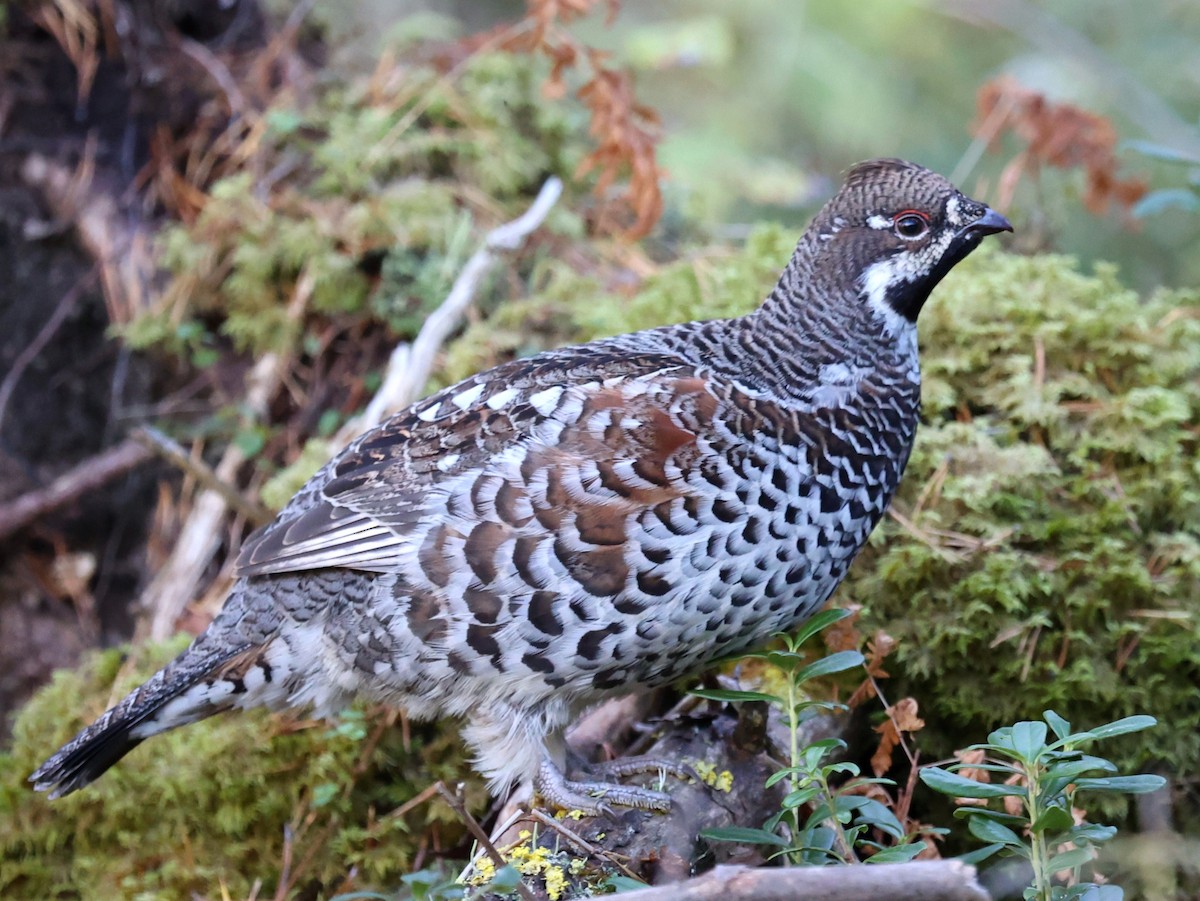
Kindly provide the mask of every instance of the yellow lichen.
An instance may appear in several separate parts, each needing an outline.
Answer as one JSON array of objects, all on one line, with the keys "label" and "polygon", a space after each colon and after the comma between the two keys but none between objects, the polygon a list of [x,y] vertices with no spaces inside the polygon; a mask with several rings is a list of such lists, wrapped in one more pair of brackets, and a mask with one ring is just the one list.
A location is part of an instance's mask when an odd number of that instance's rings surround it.
[{"label": "yellow lichen", "polygon": [[486,856],[482,856],[473,863],[473,873],[467,881],[471,886],[481,886],[489,884],[495,877],[495,865],[491,858]]},{"label": "yellow lichen", "polygon": [[552,865],[546,867],[544,874],[546,894],[551,901],[558,901],[562,896],[567,886],[566,875],[561,867]]},{"label": "yellow lichen", "polygon": [[728,770],[717,771],[715,765],[702,760],[688,760],[687,763],[705,784],[721,792],[730,792],[733,784],[733,774]]}]

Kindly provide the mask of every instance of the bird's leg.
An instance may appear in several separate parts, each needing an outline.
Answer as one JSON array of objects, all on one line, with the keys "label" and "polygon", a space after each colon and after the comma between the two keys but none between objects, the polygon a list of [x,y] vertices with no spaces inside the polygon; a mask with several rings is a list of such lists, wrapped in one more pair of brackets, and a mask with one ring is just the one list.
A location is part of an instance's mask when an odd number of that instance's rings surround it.
[{"label": "bird's leg", "polygon": [[543,757],[534,781],[535,790],[550,805],[565,810],[580,810],[589,815],[600,815],[615,816],[613,806],[627,807],[665,812],[670,810],[672,799],[665,793],[639,787],[618,785],[604,782],[569,781],[548,755]]}]

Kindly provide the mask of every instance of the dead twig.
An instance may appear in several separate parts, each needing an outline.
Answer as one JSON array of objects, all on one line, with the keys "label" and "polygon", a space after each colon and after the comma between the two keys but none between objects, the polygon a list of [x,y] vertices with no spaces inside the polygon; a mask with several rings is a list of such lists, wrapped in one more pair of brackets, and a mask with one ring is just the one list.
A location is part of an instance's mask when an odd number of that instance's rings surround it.
[{"label": "dead twig", "polygon": [[150,459],[151,452],[132,439],[122,443],[86,460],[60,476],[44,488],[26,493],[12,502],[0,506],[0,541],[4,540],[40,517],[71,502]]},{"label": "dead twig", "polygon": [[[222,531],[219,525],[229,510],[229,501],[221,491],[206,488],[197,498],[168,559],[144,594],[141,602],[148,618],[148,638],[160,642],[174,633],[176,623],[191,598],[220,544]],[[281,383],[288,359],[284,351],[263,354],[247,376],[247,390],[243,405],[250,415],[261,419],[265,417],[269,402]],[[250,459],[245,451],[235,443],[229,445],[214,471],[214,476],[220,483],[233,484],[241,467]],[[313,276],[306,270],[300,276],[287,310],[287,322],[298,322],[306,308],[314,286]]]},{"label": "dead twig", "polygon": [[612,852],[607,849],[594,846],[560,822],[539,809],[534,808],[529,811],[529,816],[563,837],[587,855],[591,857],[606,861],[619,869],[630,878],[641,880],[638,875],[631,870]]},{"label": "dead twig", "polygon": [[255,527],[263,525],[273,518],[272,513],[262,505],[244,496],[233,487],[219,478],[213,470],[201,460],[191,455],[178,443],[153,427],[143,426],[130,433],[134,439],[194,479],[204,488],[220,494],[226,502]]},{"label": "dead twig", "polygon": [[556,176],[545,182],[530,208],[518,218],[494,228],[487,235],[482,245],[465,264],[444,301],[426,320],[412,344],[399,344],[392,353],[382,385],[363,413],[347,422],[333,440],[338,449],[379,423],[389,414],[403,408],[417,399],[427,383],[437,355],[446,340],[459,324],[472,303],[482,280],[502,254],[518,250],[531,233],[541,225],[561,195],[563,184]]},{"label": "dead twig", "polygon": [[95,185],[92,153],[89,149],[76,171],[38,154],[30,154],[21,166],[21,178],[26,184],[40,193],[56,219],[74,226],[81,245],[97,264],[111,324],[119,325],[131,321],[136,315],[149,308],[159,274],[152,254],[150,231],[145,224],[126,215],[113,195]]},{"label": "dead twig", "polygon": [[0,427],[2,427],[8,405],[17,383],[26,370],[50,341],[75,306],[84,290],[91,286],[96,276],[96,270],[94,266],[90,271],[81,277],[62,297],[46,322],[34,338],[15,359],[9,371],[0,384]]},{"label": "dead twig", "polygon": [[[466,808],[461,795],[463,786],[458,785],[458,791],[453,792],[440,780],[435,787],[438,793],[461,819],[469,831],[498,869],[502,868],[506,862],[487,834]],[[535,897],[528,887],[522,882],[517,884],[517,892],[524,901],[535,901]]]}]

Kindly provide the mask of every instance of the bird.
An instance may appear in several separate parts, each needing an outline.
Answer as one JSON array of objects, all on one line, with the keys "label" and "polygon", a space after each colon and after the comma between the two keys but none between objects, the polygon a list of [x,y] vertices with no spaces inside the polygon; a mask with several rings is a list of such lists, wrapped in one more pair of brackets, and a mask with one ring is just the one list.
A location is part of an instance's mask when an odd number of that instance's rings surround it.
[{"label": "bird", "polygon": [[328,716],[358,697],[399,707],[415,718],[458,718],[475,767],[495,793],[529,782],[549,806],[610,814],[614,806],[669,810],[667,793],[612,781],[568,777],[564,729],[587,708],[609,697],[676,681],[795,627],[824,605],[886,510],[913,448],[921,404],[916,321],[933,288],[988,235],[1013,229],[1006,218],[925,167],[895,158],[855,164],[802,235],[776,286],[748,316],[665,326],[550,351],[498,365],[420,400],[350,443],[305,484],[274,520],[246,540],[235,563],[236,580],[221,611],[185,651],[68,742],[29,777],[37,789],[61,797],[91,782],[147,737],[232,709],[300,707]]}]

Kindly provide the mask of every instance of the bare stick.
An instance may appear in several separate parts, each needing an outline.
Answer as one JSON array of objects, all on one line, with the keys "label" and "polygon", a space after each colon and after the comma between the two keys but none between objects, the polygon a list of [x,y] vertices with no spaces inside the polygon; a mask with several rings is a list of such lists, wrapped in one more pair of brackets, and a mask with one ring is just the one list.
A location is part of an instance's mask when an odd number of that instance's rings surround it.
[{"label": "bare stick", "polygon": [[[562,181],[551,177],[524,215],[489,232],[482,247],[470,258],[442,305],[427,320],[410,349],[404,344],[393,353],[384,384],[362,416],[343,427],[336,440],[339,448],[380,421],[388,412],[411,403],[428,380],[436,354],[472,302],[482,279],[502,252],[515,250],[543,221],[562,192]],[[229,510],[229,500],[221,491],[209,489],[200,493],[167,561],[143,596],[143,608],[149,615],[148,637],[160,641],[173,633],[175,625],[220,544],[220,522]],[[279,386],[286,363],[280,354],[265,354],[250,372],[245,406],[257,415],[264,415],[270,399]],[[232,485],[247,456],[235,445],[229,445],[213,476],[222,484]],[[292,321],[302,315],[314,283],[307,271],[299,281],[287,314]]]},{"label": "bare stick", "polygon": [[599,848],[592,845],[554,818],[539,809],[534,808],[529,811],[529,816],[545,825],[569,841],[586,854],[606,861],[618,868],[628,877],[640,881],[638,875],[632,871],[612,852],[605,848]]},{"label": "bare stick", "polygon": [[271,512],[261,505],[243,496],[234,487],[218,478],[215,472],[200,459],[192,456],[179,444],[158,430],[147,425],[134,430],[131,434],[134,439],[196,480],[200,485],[221,495],[226,503],[255,526],[263,525],[273,518]]},{"label": "bare stick", "polygon": [[495,228],[488,233],[482,245],[465,264],[444,301],[426,320],[412,344],[399,344],[393,352],[382,385],[363,413],[346,423],[333,441],[340,448],[382,421],[387,415],[408,405],[419,397],[430,376],[437,354],[446,340],[458,325],[474,300],[481,281],[502,254],[519,249],[530,234],[542,224],[562,193],[563,184],[556,176],[546,181],[530,208],[518,218]]},{"label": "bare stick", "polygon": [[763,901],[858,901],[875,898],[891,901],[988,901],[989,896],[976,881],[974,868],[952,860],[893,864],[827,867],[779,868],[752,868],[741,866],[719,866],[705,875],[688,881],[628,892],[621,895],[622,901]]},{"label": "bare stick", "polygon": [[81,244],[98,265],[110,319],[113,324],[124,324],[149,307],[159,274],[154,263],[148,227],[136,218],[131,226],[129,216],[120,207],[113,195],[93,182],[94,167],[87,155],[77,170],[72,170],[44,156],[32,154],[21,164],[21,177],[30,187],[39,191],[55,217],[74,226]]},{"label": "bare stick", "polygon": [[[436,785],[437,791],[466,825],[469,831],[478,842],[497,868],[502,868],[506,862],[487,834],[466,808],[461,796],[461,783],[457,792],[453,792],[440,780]],[[517,886],[517,891],[524,901],[535,901],[533,894],[521,881]]]},{"label": "bare stick", "polygon": [[55,334],[77,302],[82,292],[92,284],[96,274],[95,267],[78,280],[62,297],[48,319],[36,336],[18,355],[8,373],[0,384],[0,426],[3,422],[9,402],[18,382],[28,367],[37,357]]},{"label": "bare stick", "polygon": [[[220,525],[229,509],[229,502],[219,490],[205,489],[197,496],[191,512],[180,531],[171,555],[143,595],[142,604],[149,617],[148,638],[160,642],[174,633],[176,622],[195,593],[197,586],[220,544],[222,531]],[[244,405],[254,417],[264,418],[270,400],[280,385],[287,362],[285,354],[272,352],[263,355],[248,374]],[[249,458],[237,444],[230,444],[215,469],[214,476],[220,483],[233,484],[241,467]],[[306,269],[298,281],[287,311],[287,321],[298,321],[306,308],[314,286],[314,278]]]},{"label": "bare stick", "polygon": [[40,517],[71,502],[150,459],[152,453],[133,440],[126,441],[84,461],[56,479],[47,487],[29,492],[8,503],[0,506],[0,542]]}]

